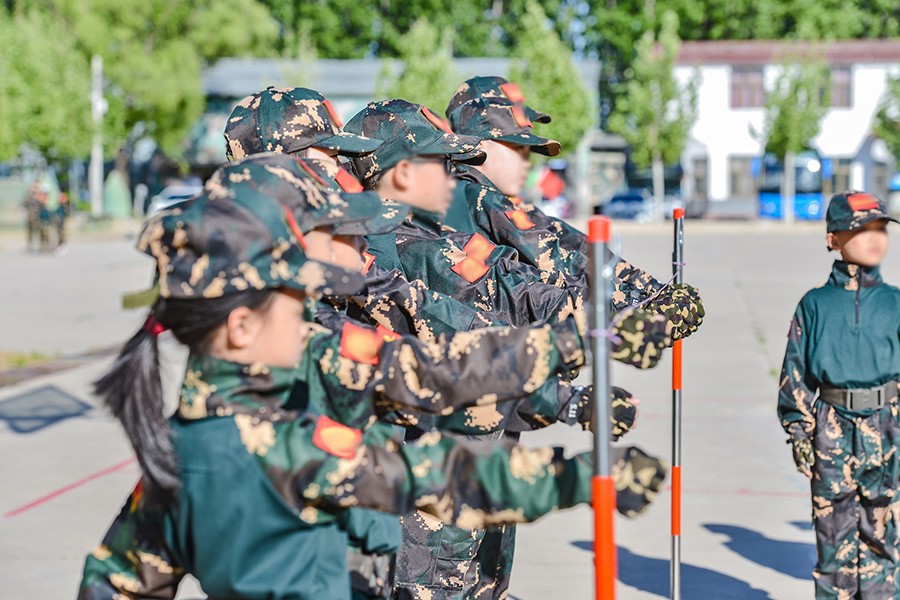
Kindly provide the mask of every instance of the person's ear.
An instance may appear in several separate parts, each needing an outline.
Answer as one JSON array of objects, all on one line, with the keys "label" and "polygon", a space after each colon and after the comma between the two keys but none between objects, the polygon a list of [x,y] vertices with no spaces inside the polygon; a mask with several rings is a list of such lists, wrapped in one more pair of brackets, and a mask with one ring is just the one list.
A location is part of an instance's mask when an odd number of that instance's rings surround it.
[{"label": "person's ear", "polygon": [[834,233],[830,232],[825,235],[827,247],[829,251],[840,251],[840,242],[838,237]]},{"label": "person's ear", "polygon": [[393,187],[397,190],[403,192],[409,190],[412,185],[413,174],[412,163],[407,160],[401,160],[393,167],[389,173]]},{"label": "person's ear", "polygon": [[238,349],[243,349],[251,345],[257,336],[261,325],[260,314],[245,306],[232,310],[229,314],[226,323],[226,327],[227,343],[229,348]]}]

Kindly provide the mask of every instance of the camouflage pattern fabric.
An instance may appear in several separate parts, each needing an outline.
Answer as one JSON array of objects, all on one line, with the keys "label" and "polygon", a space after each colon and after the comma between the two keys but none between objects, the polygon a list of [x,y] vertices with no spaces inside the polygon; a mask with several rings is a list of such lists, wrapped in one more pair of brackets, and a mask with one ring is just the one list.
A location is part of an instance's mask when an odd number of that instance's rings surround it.
[{"label": "camouflage pattern fabric", "polygon": [[[403,517],[404,542],[397,557],[397,574],[393,597],[399,600],[443,600],[495,596],[476,596],[475,592],[492,594],[494,590],[505,592],[511,567],[514,542],[510,529],[464,530],[447,525],[420,511]],[[621,514],[631,517],[638,515],[654,500],[664,480],[667,468],[664,463],[633,447],[613,449],[613,460],[617,494],[617,508]],[[482,562],[479,558],[489,557],[498,548],[501,554]]]},{"label": "camouflage pattern fabric", "polygon": [[[502,77],[496,76],[476,76],[465,81],[456,90],[451,98],[445,111],[446,116],[449,120],[452,114],[463,104],[481,97],[492,98],[502,98],[511,102],[525,104],[526,100],[519,84],[509,81]],[[536,110],[524,104],[525,114],[531,122],[546,123],[552,122],[550,115]]]},{"label": "camouflage pattern fabric", "polygon": [[867,389],[900,379],[900,348],[895,344],[900,326],[900,289],[884,284],[878,268],[865,268],[837,260],[826,284],[807,293],[800,302],[791,323],[779,389],[778,415],[793,447],[799,471],[811,470],[813,519],[817,535],[816,598],[896,598],[898,593],[897,517],[900,513],[896,484],[900,475],[897,456],[898,418],[896,402],[877,410],[853,411],[843,407],[835,407],[815,398],[823,384],[844,389]]},{"label": "camouflage pattern fabric", "polygon": [[561,150],[559,142],[536,135],[533,130],[532,123],[525,111],[523,102],[513,102],[505,98],[493,97],[479,97],[464,103],[452,112],[449,117],[452,130],[460,135],[521,145],[530,146],[532,151],[547,156],[557,156]]},{"label": "camouflage pattern fabric", "polygon": [[211,298],[251,288],[261,289],[283,287],[298,289],[311,294],[352,293],[362,288],[361,275],[308,259],[302,249],[303,236],[296,223],[293,208],[314,205],[307,196],[307,190],[293,184],[299,169],[296,161],[288,157],[272,154],[226,165],[216,171],[198,196],[147,219],[138,240],[137,248],[156,259],[159,291],[161,298]]},{"label": "camouflage pattern fabric", "polygon": [[270,152],[293,154],[310,147],[316,147],[333,150],[344,155],[358,155],[372,152],[381,144],[380,140],[372,139],[342,131],[341,121],[329,101],[316,91],[305,88],[276,88],[271,86],[265,90],[250,95],[240,101],[229,116],[225,129],[226,153],[229,160],[240,160],[250,155]]},{"label": "camouflage pattern fabric", "polygon": [[884,202],[874,194],[856,191],[847,191],[831,197],[826,214],[826,227],[828,232],[849,231],[858,229],[870,222],[877,220],[891,221],[896,223],[900,222],[890,216]]},{"label": "camouflage pattern fabric", "polygon": [[705,311],[698,292],[695,288],[686,284],[677,284],[673,283],[661,290],[655,298],[643,306],[646,311],[663,316],[671,326],[671,336],[673,340],[679,340],[687,337],[698,330],[705,315]]}]

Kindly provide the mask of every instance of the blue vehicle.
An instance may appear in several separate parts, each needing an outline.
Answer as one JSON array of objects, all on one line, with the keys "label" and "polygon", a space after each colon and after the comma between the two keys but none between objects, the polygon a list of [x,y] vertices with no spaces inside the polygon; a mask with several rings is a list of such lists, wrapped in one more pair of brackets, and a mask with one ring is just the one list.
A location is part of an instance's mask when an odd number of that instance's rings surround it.
[{"label": "blue vehicle", "polygon": [[[807,150],[797,154],[795,166],[795,190],[794,215],[796,219],[814,221],[823,219],[826,203],[823,197],[823,179],[831,177],[831,161],[824,159],[815,150]],[[752,167],[754,176],[758,182],[759,202],[759,218],[779,219],[783,217],[781,187],[783,172],[783,165],[773,153],[767,153],[760,159],[754,159]]]}]

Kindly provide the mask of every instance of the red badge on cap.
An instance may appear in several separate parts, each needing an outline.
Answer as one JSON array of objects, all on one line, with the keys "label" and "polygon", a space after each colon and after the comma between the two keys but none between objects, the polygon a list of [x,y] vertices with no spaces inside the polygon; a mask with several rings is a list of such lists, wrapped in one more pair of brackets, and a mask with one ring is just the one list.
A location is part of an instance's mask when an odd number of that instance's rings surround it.
[{"label": "red badge on cap", "polygon": [[343,128],[343,124],[336,111],[333,107],[329,100],[324,100],[322,104],[326,110],[335,128],[339,130]]},{"label": "red badge on cap", "polygon": [[320,185],[325,188],[329,188],[330,187],[327,183],[315,170],[310,164],[306,163],[304,159],[297,159],[298,164],[302,167],[305,172],[311,177]]},{"label": "red badge on cap", "polygon": [[509,107],[515,122],[519,127],[532,127],[532,122],[527,116],[524,111],[524,104],[518,102]]},{"label": "red badge on cap", "polygon": [[520,209],[510,211],[506,211],[505,214],[514,225],[520,230],[524,231],[529,230],[535,227],[535,223],[531,220],[526,212]]},{"label": "red badge on cap", "polygon": [[385,339],[374,329],[364,326],[359,326],[347,321],[342,328],[340,356],[362,364],[377,365],[379,361],[379,354]]},{"label": "red badge on cap", "polygon": [[374,255],[368,252],[364,252],[362,256],[363,256],[365,262],[364,263],[362,274],[365,275],[367,274],[375,262],[376,259]]},{"label": "red badge on cap", "polygon": [[349,193],[357,193],[362,192],[364,188],[358,180],[350,173],[341,167],[340,166],[335,177],[336,181],[343,191]]},{"label": "red badge on cap", "polygon": [[424,117],[436,128],[448,134],[452,134],[453,133],[448,121],[440,117],[431,111],[426,107],[422,105],[421,111]]},{"label": "red badge on cap", "polygon": [[286,221],[292,231],[297,239],[297,241],[303,250],[307,249],[305,238],[289,208],[285,207],[284,210]]},{"label": "red badge on cap", "polygon": [[860,193],[858,194],[854,194],[848,197],[848,204],[853,211],[862,211],[871,210],[879,208],[880,204],[877,198],[867,193]]},{"label": "red badge on cap", "polygon": [[312,440],[314,445],[325,452],[338,458],[349,459],[354,457],[362,442],[362,432],[333,420],[327,416],[323,415],[318,418]]},{"label": "red badge on cap", "polygon": [[467,256],[461,261],[450,269],[468,282],[473,283],[478,280],[486,274],[490,267],[485,262],[495,247],[495,245],[486,238],[478,234],[474,234],[463,248]]},{"label": "red badge on cap", "polygon": [[518,83],[508,82],[500,85],[500,89],[509,100],[513,102],[525,102],[525,98]]}]

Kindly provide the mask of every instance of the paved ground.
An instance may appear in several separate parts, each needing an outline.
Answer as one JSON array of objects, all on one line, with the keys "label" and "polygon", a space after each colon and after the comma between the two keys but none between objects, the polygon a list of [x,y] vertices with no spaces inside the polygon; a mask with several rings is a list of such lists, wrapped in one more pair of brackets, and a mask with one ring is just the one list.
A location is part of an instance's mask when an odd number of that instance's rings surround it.
[{"label": "paved ground", "polygon": [[[824,281],[830,264],[820,227],[688,222],[685,279],[701,288],[709,316],[702,330],[685,343],[683,576],[685,599],[795,599],[811,596],[810,572],[814,555],[807,487],[795,471],[774,414],[776,379],[790,314],[803,291]],[[0,389],[0,482],[0,581],[4,581],[3,597],[49,599],[74,597],[84,553],[96,543],[138,475],[126,443],[112,420],[95,407],[88,385],[104,368],[109,359],[83,358],[71,369]],[[72,355],[122,342],[142,321],[142,315],[118,309],[119,294],[141,289],[149,280],[149,265],[122,236],[76,237],[67,256],[29,256],[18,250],[19,238],[0,236],[0,277],[4,309],[0,314],[0,350]],[[512,593],[523,600],[591,597],[591,515],[585,508],[554,515],[520,530]],[[619,598],[639,600],[668,597],[669,495],[664,493],[648,513],[635,521],[617,520],[620,573]],[[668,457],[670,440],[669,362],[650,373],[615,368],[614,381],[642,398],[639,428],[624,440]],[[623,228],[623,255],[660,276],[670,272],[671,230],[667,227]],[[563,444],[571,450],[588,448],[589,434],[561,426],[524,436],[527,444]],[[885,270],[887,279],[900,283],[900,265],[895,252]],[[192,586],[183,596],[200,596]]]}]

